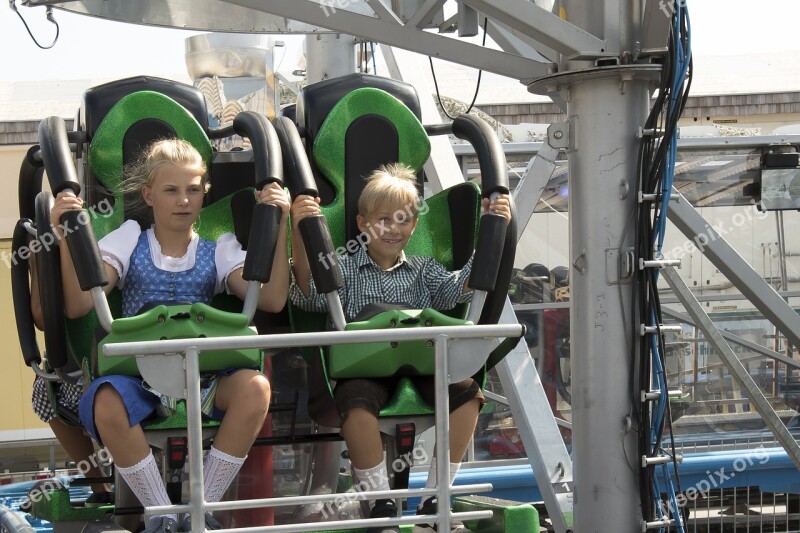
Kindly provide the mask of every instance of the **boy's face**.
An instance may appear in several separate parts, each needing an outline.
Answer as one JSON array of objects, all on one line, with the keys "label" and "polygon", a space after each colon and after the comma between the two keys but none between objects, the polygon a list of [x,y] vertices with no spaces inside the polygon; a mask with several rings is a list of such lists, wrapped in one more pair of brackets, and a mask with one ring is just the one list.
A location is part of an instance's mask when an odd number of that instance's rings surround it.
[{"label": "boy's face", "polygon": [[388,268],[394,265],[401,251],[405,248],[417,225],[417,218],[411,210],[401,206],[392,206],[381,204],[376,207],[374,211],[366,216],[359,214],[356,219],[360,231],[369,236],[368,253],[375,262],[383,268]]}]

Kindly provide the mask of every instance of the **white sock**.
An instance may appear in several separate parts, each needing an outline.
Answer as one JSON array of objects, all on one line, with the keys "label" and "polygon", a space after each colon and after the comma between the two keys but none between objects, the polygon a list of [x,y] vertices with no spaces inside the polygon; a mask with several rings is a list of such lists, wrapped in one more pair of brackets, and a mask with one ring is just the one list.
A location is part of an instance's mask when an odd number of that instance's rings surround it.
[{"label": "white sock", "polygon": [[204,498],[206,502],[216,502],[220,501],[223,495],[239,471],[246,458],[241,458],[235,457],[220,451],[212,446],[208,452],[204,466]]},{"label": "white sock", "polygon": [[[435,455],[432,459],[427,478],[425,488],[435,488],[436,486],[437,475],[436,471],[437,467],[437,459]],[[452,486],[462,463],[450,463],[449,465],[449,484]],[[419,506],[420,508],[422,505],[422,501]],[[432,496],[426,499],[428,499],[436,496]]]},{"label": "white sock", "polygon": [[[353,467],[357,480],[362,483],[365,490],[390,490],[387,468],[385,462],[382,462],[373,467],[365,469],[360,469]],[[374,505],[375,501],[374,500],[369,504],[371,509]]]},{"label": "white sock", "polygon": [[[116,466],[117,470],[143,506],[152,506],[171,505],[163,480],[160,475],[151,450],[144,459],[135,465],[128,467],[124,467]],[[177,516],[173,514],[167,516],[177,521]],[[150,520],[156,517],[151,516]]]}]

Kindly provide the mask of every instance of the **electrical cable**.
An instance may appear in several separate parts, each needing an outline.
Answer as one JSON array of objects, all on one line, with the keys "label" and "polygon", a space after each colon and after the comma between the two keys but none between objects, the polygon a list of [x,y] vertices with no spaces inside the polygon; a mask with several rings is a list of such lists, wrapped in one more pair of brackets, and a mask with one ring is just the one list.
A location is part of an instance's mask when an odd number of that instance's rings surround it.
[{"label": "electrical cable", "polygon": [[[435,88],[437,100],[444,115],[451,120],[455,120],[455,118],[448,113],[442,101],[438,84],[431,56],[428,56],[432,76]],[[468,114],[472,110],[477,98],[481,84],[482,70],[479,70],[474,94],[472,100],[467,109],[463,114]],[[483,30],[482,47],[485,47],[487,32],[488,18],[484,18]]]},{"label": "electrical cable", "polygon": [[[636,257],[644,259],[661,259],[669,203],[677,157],[678,121],[687,101],[692,75],[690,25],[685,3],[675,1],[676,10],[672,19],[667,53],[664,59],[657,95],[644,127],[637,160],[637,193],[647,195],[656,201],[646,200],[639,212],[635,241]],[[638,355],[631,366],[631,376],[637,375],[643,392],[658,391],[658,397],[638,410],[640,454],[647,457],[670,456],[672,460],[661,465],[663,487],[655,473],[655,466],[643,466],[640,478],[640,487],[643,515],[646,520],[672,518],[678,533],[684,533],[683,517],[677,504],[676,494],[681,494],[680,481],[674,444],[666,367],[666,344],[663,334],[657,329],[663,320],[657,286],[659,277],[658,268],[644,270],[641,280],[632,296],[634,307],[642,325],[656,328],[656,333],[640,337]],[[670,454],[661,447],[666,433],[670,436]],[[633,400],[642,392],[632,387]],[[669,505],[665,506],[661,494],[665,494]]]},{"label": "electrical cable", "polygon": [[36,46],[44,50],[50,49],[57,43],[60,33],[60,28],[58,23],[54,18],[52,6],[46,6],[46,19],[55,25],[56,33],[51,43],[46,46],[41,45],[33,34],[28,24],[16,6],[16,0],[10,0],[9,3],[10,8],[14,11],[22,22],[28,34]]}]

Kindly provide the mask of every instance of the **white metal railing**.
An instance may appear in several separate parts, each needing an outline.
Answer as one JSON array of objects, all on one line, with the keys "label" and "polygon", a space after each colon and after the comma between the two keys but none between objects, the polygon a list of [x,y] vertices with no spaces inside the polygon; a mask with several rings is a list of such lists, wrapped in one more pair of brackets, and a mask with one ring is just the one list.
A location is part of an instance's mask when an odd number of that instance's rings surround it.
[{"label": "white metal railing", "polygon": [[[435,344],[435,393],[436,447],[438,457],[449,457],[449,409],[448,387],[449,369],[448,344],[450,340],[522,337],[523,329],[520,324],[431,327],[398,330],[345,331],[187,339],[117,343],[103,346],[104,355],[110,357],[135,356],[139,358],[156,355],[178,356],[185,358],[187,420],[190,484],[190,502],[185,505],[145,507],[146,515],[186,512],[190,513],[193,533],[201,533],[205,526],[204,514],[206,510],[223,510],[280,506],[334,500],[342,495],[299,496],[212,503],[205,503],[203,491],[202,439],[201,429],[199,356],[202,351],[251,349],[263,349],[268,355],[270,349],[375,342],[398,342],[416,340],[433,340]],[[440,532],[449,530],[450,519],[471,520],[491,518],[491,511],[452,513],[448,505],[440,505],[436,515],[409,516],[396,518],[348,520],[337,523],[325,523],[325,529],[340,529],[436,522]],[[423,496],[435,494],[439,502],[449,502],[451,493],[481,492],[493,489],[490,483],[461,486],[452,489],[449,485],[449,469],[447,461],[437,461],[437,489],[426,489],[379,491],[364,491],[359,494],[364,498]],[[294,532],[313,531],[320,528],[319,522],[301,524],[240,528],[232,531],[251,533],[260,532]],[[147,379],[150,385],[158,390],[158,381]]]}]

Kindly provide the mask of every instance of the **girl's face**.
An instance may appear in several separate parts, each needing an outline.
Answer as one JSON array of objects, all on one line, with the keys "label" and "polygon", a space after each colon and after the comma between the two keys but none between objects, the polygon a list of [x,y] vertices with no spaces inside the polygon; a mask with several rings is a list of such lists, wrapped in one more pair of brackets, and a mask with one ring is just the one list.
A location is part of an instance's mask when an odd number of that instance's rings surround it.
[{"label": "girl's face", "polygon": [[373,260],[384,269],[389,268],[395,264],[398,257],[409,241],[417,225],[418,220],[405,208],[401,206],[392,206],[381,204],[375,207],[375,211],[367,216],[357,215],[357,223],[360,231],[369,236],[368,253]]},{"label": "girl's face", "polygon": [[145,201],[153,210],[154,223],[163,230],[182,231],[190,231],[193,225],[199,216],[203,201],[205,190],[202,176],[198,174],[192,167],[168,165],[160,169],[155,176],[151,186],[143,187],[142,194]]}]

